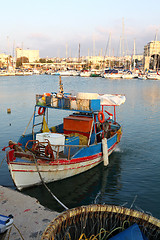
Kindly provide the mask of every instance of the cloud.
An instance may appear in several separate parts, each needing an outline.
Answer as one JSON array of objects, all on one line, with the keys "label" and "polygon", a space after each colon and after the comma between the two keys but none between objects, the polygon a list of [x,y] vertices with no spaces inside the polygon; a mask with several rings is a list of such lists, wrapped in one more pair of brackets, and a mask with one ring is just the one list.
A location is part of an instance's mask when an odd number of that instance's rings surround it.
[{"label": "cloud", "polygon": [[31,41],[45,42],[49,41],[50,40],[49,36],[45,35],[47,34],[40,33],[36,32],[38,33],[34,32],[36,33],[31,33],[28,35],[28,39],[33,40]]},{"label": "cloud", "polygon": [[[86,31],[86,29],[81,29],[81,31],[77,31],[71,32],[66,31],[60,32],[58,29],[53,32],[48,32],[44,33],[39,31],[32,32],[26,36],[24,43],[25,47],[32,49],[39,49],[41,57],[49,56],[50,57],[59,56],[66,57],[66,43],[68,46],[68,54],[70,51],[72,57],[78,56],[78,48],[80,43],[81,52],[81,56],[93,55],[93,46],[95,46],[95,51],[97,56],[102,51],[103,55],[108,46],[107,55],[109,51],[109,45],[108,43],[110,34],[111,32],[111,39],[110,50],[115,56],[119,55],[120,49],[120,36],[122,38],[122,22],[121,18],[116,20],[112,21],[112,24],[106,24],[98,25]],[[128,54],[133,54],[134,39],[136,43],[136,54],[143,54],[144,46],[149,42],[155,39],[156,31],[160,29],[160,25],[148,25],[144,26],[139,24],[135,21],[133,25],[132,20],[130,18],[124,26],[125,48]],[[157,33],[157,40],[159,40],[159,30]]]}]

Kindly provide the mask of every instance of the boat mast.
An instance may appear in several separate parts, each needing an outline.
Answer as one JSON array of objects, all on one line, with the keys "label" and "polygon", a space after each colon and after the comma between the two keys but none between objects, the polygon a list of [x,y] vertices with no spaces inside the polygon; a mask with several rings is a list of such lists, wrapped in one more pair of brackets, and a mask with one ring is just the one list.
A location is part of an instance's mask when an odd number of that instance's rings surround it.
[{"label": "boat mast", "polygon": [[9,64],[10,66],[9,59],[9,37],[7,35],[7,39],[8,51],[7,49],[8,53],[7,64],[7,72],[9,72],[9,66],[10,68]]},{"label": "boat mast", "polygon": [[79,62],[80,60],[80,42],[79,44],[79,48],[78,57]]},{"label": "boat mast", "polygon": [[134,74],[135,72],[135,38],[134,41],[134,51],[133,58],[134,70]]},{"label": "boat mast", "polygon": [[110,36],[109,36],[105,50],[104,55],[103,66],[103,70],[105,65],[105,60],[108,47],[109,43]]},{"label": "boat mast", "polygon": [[120,49],[119,56],[120,58],[119,61],[120,59],[119,64],[119,68],[121,65],[121,35],[120,37]]},{"label": "boat mast", "polygon": [[95,58],[95,37],[93,35],[93,55]]},{"label": "boat mast", "polygon": [[110,32],[109,39],[109,68],[111,68],[111,34]]},{"label": "boat mast", "polygon": [[124,54],[124,18],[122,18],[122,53],[123,61],[123,65],[125,65]]}]

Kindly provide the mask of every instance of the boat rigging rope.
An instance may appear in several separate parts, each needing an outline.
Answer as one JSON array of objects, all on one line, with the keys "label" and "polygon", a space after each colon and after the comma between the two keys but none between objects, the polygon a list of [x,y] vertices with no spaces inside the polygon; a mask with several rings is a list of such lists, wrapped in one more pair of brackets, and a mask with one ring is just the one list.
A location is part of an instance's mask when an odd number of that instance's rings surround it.
[{"label": "boat rigging rope", "polygon": [[66,210],[68,210],[68,208],[54,195],[45,183],[40,173],[37,162],[33,153],[33,157],[37,170],[38,173],[42,183],[48,191],[57,202]]},{"label": "boat rigging rope", "polygon": [[4,157],[1,162],[0,164],[0,168],[1,168],[2,164],[5,159],[5,157]]},{"label": "boat rigging rope", "polygon": [[26,128],[23,134],[21,135],[24,136],[30,124],[31,120],[32,120],[35,113],[36,112],[34,112]]}]

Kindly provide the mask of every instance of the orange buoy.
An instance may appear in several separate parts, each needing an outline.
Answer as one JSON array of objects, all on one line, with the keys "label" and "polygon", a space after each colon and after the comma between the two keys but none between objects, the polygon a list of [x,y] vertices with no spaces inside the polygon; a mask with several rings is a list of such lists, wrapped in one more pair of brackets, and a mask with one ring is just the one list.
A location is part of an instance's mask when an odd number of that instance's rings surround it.
[{"label": "orange buoy", "polygon": [[9,114],[11,113],[11,109],[9,107],[7,110],[8,115]]},{"label": "orange buoy", "polygon": [[98,115],[98,119],[100,123],[104,123],[105,119],[104,113],[103,112],[99,112]]}]

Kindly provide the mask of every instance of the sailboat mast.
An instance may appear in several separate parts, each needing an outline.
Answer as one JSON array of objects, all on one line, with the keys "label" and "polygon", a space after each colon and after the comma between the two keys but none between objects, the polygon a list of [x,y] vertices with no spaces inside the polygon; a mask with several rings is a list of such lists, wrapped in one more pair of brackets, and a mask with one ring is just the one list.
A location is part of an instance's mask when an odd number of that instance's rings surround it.
[{"label": "sailboat mast", "polygon": [[123,61],[123,65],[125,65],[124,54],[124,17],[122,20],[122,53]]},{"label": "sailboat mast", "polygon": [[121,65],[121,35],[120,37],[120,45],[119,58],[119,68]]},{"label": "sailboat mast", "polygon": [[134,73],[135,71],[135,38],[134,41],[134,52],[133,56],[134,66]]},{"label": "sailboat mast", "polygon": [[110,32],[109,39],[109,66],[111,69],[111,34]]}]

